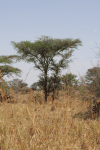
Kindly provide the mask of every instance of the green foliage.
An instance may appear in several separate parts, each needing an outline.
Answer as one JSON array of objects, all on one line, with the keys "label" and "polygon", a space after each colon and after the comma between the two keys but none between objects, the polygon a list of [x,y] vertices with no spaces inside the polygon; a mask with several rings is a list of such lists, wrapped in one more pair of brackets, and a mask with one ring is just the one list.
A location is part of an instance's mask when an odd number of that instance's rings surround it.
[{"label": "green foliage", "polygon": [[6,63],[10,64],[14,62],[13,61],[12,59],[18,59],[18,56],[17,55],[3,56],[5,55],[1,56],[0,57],[0,63],[4,63],[5,65],[2,66],[0,66],[0,70],[2,70],[1,74],[3,78],[6,74],[8,78],[9,77],[13,75],[11,74],[15,74],[19,76],[20,76],[21,70],[17,68],[11,67],[13,66],[6,65],[7,64]]},{"label": "green foliage", "polygon": [[[42,86],[45,94],[45,100],[47,103],[47,97],[50,91],[52,90],[54,93],[54,88],[51,88],[50,82],[51,80],[51,78],[54,85],[55,83],[55,87],[57,87],[57,83],[59,83],[58,76],[58,70],[62,69],[66,69],[67,66],[70,61],[68,61],[69,57],[71,57],[74,50],[73,49],[78,47],[76,46],[81,46],[81,41],[78,39],[75,40],[71,39],[53,39],[47,36],[43,36],[33,43],[29,41],[24,41],[16,43],[15,41],[11,42],[14,48],[16,49],[18,54],[20,54],[20,55],[17,60],[18,61],[23,60],[27,62],[33,62],[35,65],[34,69],[35,68],[41,70],[42,74],[42,77],[40,76],[39,84],[38,84],[42,89]],[[52,78],[48,76],[48,72],[49,70],[54,71],[56,75],[52,75]],[[61,56],[61,60],[57,63],[54,59],[55,56]]]},{"label": "green foliage", "polygon": [[11,67],[13,66],[3,65],[5,66],[0,66],[0,69],[3,71],[1,73],[3,78],[6,74],[7,76],[8,77],[12,76],[12,74],[17,74],[19,77],[20,75],[21,70],[17,68]]},{"label": "green foliage", "polygon": [[[6,63],[10,64],[14,62],[13,61],[12,59],[15,59],[19,57],[17,55],[3,56],[5,55],[1,56],[0,57],[0,63],[4,64],[6,64],[2,66],[0,66],[1,74],[3,78],[6,74],[8,78],[9,77],[13,75],[11,74],[15,74],[19,76],[20,76],[21,70],[17,68],[11,67],[13,66],[6,65],[7,64]],[[0,83],[0,87],[3,91],[6,90],[6,91],[4,92],[9,93],[9,91],[10,87],[8,83],[4,80],[5,88],[2,83],[1,81]]]},{"label": "green foliage", "polygon": [[[1,74],[3,78],[6,74],[8,78],[9,77],[13,75],[11,74],[15,74],[19,76],[20,76],[21,70],[17,68],[11,67],[13,66],[6,65],[7,64],[6,63],[10,64],[14,62],[13,61],[12,59],[15,59],[19,57],[17,55],[3,56],[5,55],[1,56],[0,57],[0,63],[4,64],[6,64],[2,66],[0,66]],[[6,88],[6,91],[8,94],[10,87],[9,85],[4,79],[5,87],[3,86],[1,81],[0,83],[0,87],[3,91],[5,89],[3,88]]]},{"label": "green foliage", "polygon": [[85,77],[88,90],[96,95],[96,97],[100,97],[100,67],[93,67],[95,68],[88,69],[88,71],[86,73]]},{"label": "green foliage", "polygon": [[10,85],[12,85],[13,89],[13,91],[14,89],[17,94],[22,88],[27,86],[28,84],[23,82],[23,80],[16,79],[12,79],[14,80],[10,81]]},{"label": "green foliage", "polygon": [[32,89],[35,90],[42,90],[42,86],[38,84],[40,83],[38,82],[34,82],[31,86]]},{"label": "green foliage", "polygon": [[78,77],[76,75],[72,75],[71,73],[69,74],[63,75],[62,77],[62,81],[67,87],[68,85],[71,86],[74,84],[76,85],[80,82],[74,78]]}]

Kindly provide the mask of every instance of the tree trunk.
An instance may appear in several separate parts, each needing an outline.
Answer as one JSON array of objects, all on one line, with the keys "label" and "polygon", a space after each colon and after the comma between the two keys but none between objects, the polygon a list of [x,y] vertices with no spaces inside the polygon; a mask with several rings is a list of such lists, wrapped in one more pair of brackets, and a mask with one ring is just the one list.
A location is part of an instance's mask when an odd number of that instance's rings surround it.
[{"label": "tree trunk", "polygon": [[52,100],[52,104],[53,104],[55,97],[55,89],[53,89]]},{"label": "tree trunk", "polygon": [[45,72],[45,101],[47,104],[47,72]]}]

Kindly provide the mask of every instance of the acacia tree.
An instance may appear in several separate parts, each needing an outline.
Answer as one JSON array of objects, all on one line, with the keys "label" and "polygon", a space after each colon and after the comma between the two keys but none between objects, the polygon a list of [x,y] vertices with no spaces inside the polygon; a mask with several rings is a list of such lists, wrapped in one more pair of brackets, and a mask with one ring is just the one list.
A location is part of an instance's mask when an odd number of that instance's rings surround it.
[{"label": "acacia tree", "polygon": [[[20,54],[18,59],[17,59],[18,61],[23,60],[25,60],[27,62],[32,62],[36,65],[35,66],[34,68],[38,69],[42,72],[43,80],[44,81],[43,84],[45,96],[45,102],[47,102],[48,91],[47,87],[48,79],[48,73],[50,69],[52,72],[52,66],[54,61],[55,63],[54,58],[56,56],[61,56],[61,61],[60,59],[59,64],[61,64],[61,68],[65,69],[66,68],[66,64],[69,65],[67,64],[71,61],[67,61],[68,58],[72,56],[73,48],[77,48],[77,46],[81,45],[81,41],[78,39],[73,40],[71,39],[53,39],[47,36],[41,36],[43,37],[33,43],[29,41],[24,41],[16,43],[15,41],[11,42],[13,47],[17,50],[17,53]],[[63,53],[64,52],[66,53]]]},{"label": "acacia tree", "polygon": [[[11,64],[13,63],[13,59],[17,59],[18,57],[18,55],[12,55],[6,56],[2,55],[1,57],[0,55],[0,63],[1,63],[6,65],[0,66],[0,68],[2,77],[4,77],[6,74],[8,78],[9,77],[13,75],[11,74],[17,74],[15,75],[20,76],[21,70],[17,68],[16,68],[13,67],[5,64]],[[3,88],[2,84],[0,82],[0,87]],[[7,87],[9,87],[6,82],[5,83]]]},{"label": "acacia tree", "polygon": [[[59,76],[60,68],[61,67],[63,67],[63,64],[59,62],[60,63],[56,63],[53,59],[52,64],[50,69],[53,71],[50,77],[48,75],[47,78],[47,95],[48,97],[50,93],[53,92],[52,97],[53,102],[54,100],[55,96],[55,92],[57,89],[57,93],[60,86],[60,81],[61,81]],[[45,81],[45,79],[43,74],[42,74],[39,76],[40,80],[38,82],[39,87],[41,87],[45,92],[45,85],[44,87],[45,83],[44,85]]]}]

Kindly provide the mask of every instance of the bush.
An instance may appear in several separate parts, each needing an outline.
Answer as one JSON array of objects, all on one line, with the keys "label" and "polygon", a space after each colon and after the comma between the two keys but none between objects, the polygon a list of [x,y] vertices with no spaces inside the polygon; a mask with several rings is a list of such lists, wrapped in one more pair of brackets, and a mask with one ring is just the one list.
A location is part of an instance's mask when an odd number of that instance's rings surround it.
[{"label": "bush", "polygon": [[32,89],[27,87],[24,87],[20,89],[20,90],[22,94],[26,94],[32,91]]},{"label": "bush", "polygon": [[99,115],[100,109],[100,102],[96,102],[94,106],[93,105],[92,109],[94,116],[97,116],[97,118],[100,114]]},{"label": "bush", "polygon": [[8,103],[10,103],[14,102],[14,100],[13,96],[10,95],[6,93],[3,93],[3,98],[1,93],[0,92],[0,102],[3,102],[3,100],[6,101],[6,99]]}]

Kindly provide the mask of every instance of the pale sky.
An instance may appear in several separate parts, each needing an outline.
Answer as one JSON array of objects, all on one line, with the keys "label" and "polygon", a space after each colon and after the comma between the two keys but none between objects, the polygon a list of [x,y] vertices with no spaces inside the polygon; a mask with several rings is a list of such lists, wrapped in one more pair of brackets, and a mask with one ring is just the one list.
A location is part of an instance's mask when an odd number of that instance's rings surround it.
[{"label": "pale sky", "polygon": [[[89,68],[92,68],[97,65],[98,61],[100,58],[96,59],[96,53],[99,53],[100,41],[100,0],[44,0],[0,0],[0,55],[13,55],[18,53],[11,45],[11,41],[19,42],[24,41],[29,41],[33,42],[42,36],[48,36],[52,38],[57,38],[66,39],[64,38],[81,39],[83,46],[78,47],[73,53],[73,56],[69,59],[74,59],[72,63],[69,64],[70,68],[66,68],[61,74],[70,73],[77,75],[77,79],[79,79],[80,75],[83,76]],[[32,63],[26,63],[22,60],[21,62],[12,64],[13,67],[16,67],[22,70],[22,75],[19,79],[25,80],[27,73],[29,73],[25,82],[28,83],[28,86],[39,80],[38,76],[41,72],[32,68]],[[12,78],[3,77],[8,81],[14,79]],[[15,74],[13,78],[16,78]]]}]

